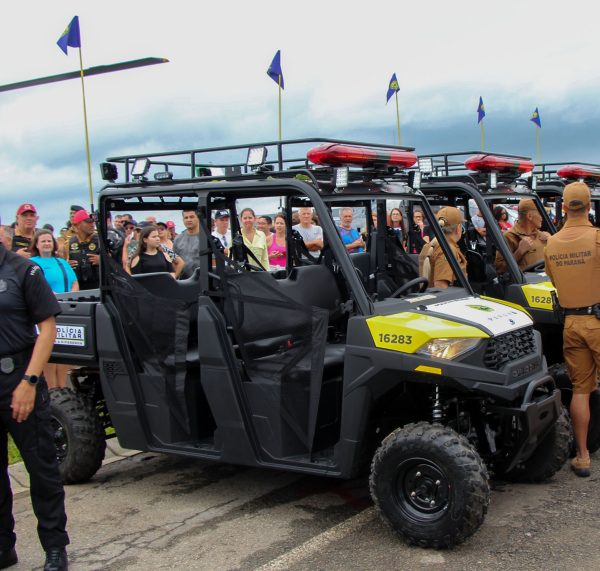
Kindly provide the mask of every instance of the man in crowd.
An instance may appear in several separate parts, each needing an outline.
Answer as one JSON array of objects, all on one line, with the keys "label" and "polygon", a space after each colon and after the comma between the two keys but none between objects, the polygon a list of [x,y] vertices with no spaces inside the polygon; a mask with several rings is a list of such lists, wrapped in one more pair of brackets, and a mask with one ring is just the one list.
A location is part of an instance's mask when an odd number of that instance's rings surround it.
[{"label": "man in crowd", "polygon": [[123,234],[123,216],[118,214],[114,216],[113,225],[115,230],[120,233]]},{"label": "man in crowd", "polygon": [[12,241],[12,251],[28,259],[31,255],[28,250],[33,240],[38,219],[37,212],[35,206],[29,203],[26,203],[19,206],[16,213],[16,224]]},{"label": "man in crowd", "polygon": [[6,225],[0,225],[0,244],[4,246],[8,250],[12,250],[12,241],[14,233],[14,229],[10,226]]},{"label": "man in crowd", "polygon": [[200,226],[199,219],[194,209],[183,210],[182,216],[183,218],[183,223],[186,229],[180,234],[176,238],[173,243],[173,250],[184,260],[185,264],[181,277],[182,279],[189,278],[196,268],[200,266],[200,255],[199,240]]},{"label": "man in crowd", "polygon": [[215,228],[212,234],[214,237],[218,238],[225,250],[225,255],[228,255],[228,250],[231,245],[231,234],[229,229],[230,215],[228,210],[217,210],[214,215],[215,223]]},{"label": "man in crowd", "polygon": [[[520,269],[524,268],[536,262],[542,261],[544,254],[544,248],[549,237],[550,233],[540,230],[544,219],[532,199],[521,199],[518,206],[518,218],[513,227],[506,231],[503,235]],[[496,268],[499,274],[507,271],[507,265],[502,255],[497,251],[496,260]]]},{"label": "man in crowd", "polygon": [[64,491],[57,461],[54,433],[50,420],[48,387],[41,375],[51,353],[56,335],[56,315],[60,313],[60,307],[39,266],[12,252],[0,245],[0,452],[3,456],[0,474],[0,568],[9,568],[18,562],[15,546],[16,538],[14,528],[13,501],[8,472],[7,433],[10,433],[23,459],[29,475],[31,500],[38,523],[38,536],[46,555],[45,571],[64,571],[69,567],[65,548],[69,541],[66,526],[67,519],[64,502]]},{"label": "man in crowd", "polygon": [[563,195],[563,203],[567,214],[564,226],[557,234],[548,238],[544,255],[546,272],[557,290],[557,294],[565,315],[563,339],[563,351],[573,389],[570,409],[576,444],[577,454],[570,466],[577,476],[589,478],[591,465],[587,442],[590,417],[590,394],[597,389],[600,370],[600,266],[600,230],[594,227],[589,220],[591,195],[588,186],[580,181],[566,185]]},{"label": "man in crowd", "polygon": [[299,224],[293,226],[293,229],[298,231],[302,237],[307,248],[313,257],[318,257],[324,244],[323,237],[323,232],[321,227],[313,224],[313,211],[312,207],[302,207],[298,209]]},{"label": "man in crowd", "polygon": [[76,213],[85,209],[81,206],[77,205],[71,205],[70,208],[69,220],[67,224],[67,231],[57,239],[58,249],[60,256],[68,260],[69,248],[69,241],[72,236],[75,235],[75,228],[73,224],[73,219]]},{"label": "man in crowd", "polygon": [[[428,279],[430,287],[445,288],[455,285],[458,279],[443,250],[435,238],[424,245],[419,257],[420,274]],[[460,268],[465,276],[467,272],[467,261],[460,249],[458,242],[462,236],[462,225],[465,221],[462,212],[455,207],[443,207],[435,214],[441,228],[447,239],[448,245]]]},{"label": "man in crowd", "polygon": [[111,213],[108,213],[106,221],[106,227],[107,231],[106,234],[108,250],[111,255],[116,261],[120,261],[122,258],[122,254],[124,242],[124,234],[113,225]]},{"label": "man in crowd", "polygon": [[258,216],[256,225],[258,230],[262,231],[268,239],[272,231],[272,227],[273,221],[271,217],[266,215]]},{"label": "man in crowd", "polygon": [[69,263],[76,273],[79,284],[80,290],[85,290],[94,289],[99,287],[99,265],[100,261],[99,250],[99,242],[98,237],[95,231],[95,224],[90,214],[85,210],[81,210],[76,212],[73,218],[73,225],[76,233],[69,240],[68,259]]},{"label": "man in crowd", "polygon": [[365,243],[360,233],[356,229],[352,228],[353,214],[352,208],[345,207],[340,210],[340,226],[338,227],[338,231],[346,248],[349,253],[357,253],[365,251]]},{"label": "man in crowd", "polygon": [[132,219],[130,215],[124,215],[123,220],[124,240],[122,250],[122,264],[124,268],[127,268],[129,261],[137,248],[138,244],[138,238],[140,230],[136,221]]}]

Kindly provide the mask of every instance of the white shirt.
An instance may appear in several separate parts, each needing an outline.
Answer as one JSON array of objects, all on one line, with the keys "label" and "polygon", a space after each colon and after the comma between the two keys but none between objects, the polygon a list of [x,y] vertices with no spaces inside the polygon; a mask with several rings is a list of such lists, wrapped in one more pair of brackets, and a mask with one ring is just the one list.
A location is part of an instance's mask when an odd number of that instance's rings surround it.
[{"label": "white shirt", "polygon": [[212,232],[212,236],[217,237],[223,246],[224,248],[228,248],[231,246],[232,238],[231,240],[231,235],[229,230],[224,234],[219,234],[216,230]]}]

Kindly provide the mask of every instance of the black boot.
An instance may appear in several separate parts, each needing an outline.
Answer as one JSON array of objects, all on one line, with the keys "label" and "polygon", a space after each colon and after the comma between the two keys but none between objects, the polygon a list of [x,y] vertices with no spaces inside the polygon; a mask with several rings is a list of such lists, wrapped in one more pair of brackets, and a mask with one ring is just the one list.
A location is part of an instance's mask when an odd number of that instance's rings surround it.
[{"label": "black boot", "polygon": [[4,550],[0,551],[0,569],[4,569],[16,564],[18,561],[17,553],[14,547],[8,550]]},{"label": "black boot", "polygon": [[46,561],[44,567],[44,571],[68,571],[68,561],[67,554],[65,548],[50,548],[46,553]]}]

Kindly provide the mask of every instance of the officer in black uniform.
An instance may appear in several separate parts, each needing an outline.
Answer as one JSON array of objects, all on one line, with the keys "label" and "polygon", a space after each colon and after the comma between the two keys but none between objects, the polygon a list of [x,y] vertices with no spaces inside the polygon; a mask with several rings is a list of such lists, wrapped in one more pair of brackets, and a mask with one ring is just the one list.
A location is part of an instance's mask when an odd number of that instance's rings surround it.
[{"label": "officer in black uniform", "polygon": [[100,257],[98,236],[95,232],[95,225],[92,216],[85,210],[81,210],[76,212],[73,218],[73,223],[75,230],[75,234],[70,238],[69,243],[68,259],[77,276],[80,290],[85,290],[94,289],[99,287],[99,263]]},{"label": "officer in black uniform", "polygon": [[[40,268],[25,258],[7,250],[0,243],[0,458],[3,464],[0,474],[0,570],[16,564],[14,521],[12,513],[12,494],[8,474],[7,432],[11,434],[20,452],[29,473],[31,499],[38,522],[38,535],[46,554],[45,571],[60,571],[68,568],[65,546],[69,543],[66,527],[63,486],[59,471],[49,413],[49,395],[45,380],[39,376],[51,353],[56,333],[55,317],[60,311],[60,307]],[[35,324],[40,332],[36,337]]]}]

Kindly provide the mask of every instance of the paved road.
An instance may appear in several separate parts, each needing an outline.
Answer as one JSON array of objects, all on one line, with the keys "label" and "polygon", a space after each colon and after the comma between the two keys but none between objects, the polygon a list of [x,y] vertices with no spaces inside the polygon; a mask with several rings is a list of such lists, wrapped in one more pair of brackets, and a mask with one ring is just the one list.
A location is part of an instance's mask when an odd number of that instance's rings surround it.
[{"label": "paved road", "polygon": [[[71,570],[247,570],[361,570],[366,569],[439,570],[600,570],[600,457],[597,453],[591,479],[577,479],[565,468],[549,484],[533,486],[496,483],[488,516],[481,530],[465,544],[450,551],[425,550],[404,545],[378,520],[368,496],[365,479],[345,482],[273,471],[213,464],[146,453],[103,466],[90,484],[67,487],[67,505],[72,546],[70,550]],[[27,493],[18,495],[15,502],[20,563],[15,569],[41,568],[42,555],[35,533],[35,522]]]}]

